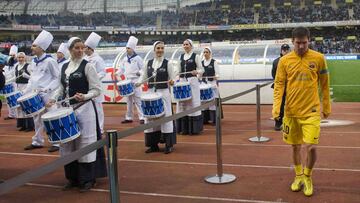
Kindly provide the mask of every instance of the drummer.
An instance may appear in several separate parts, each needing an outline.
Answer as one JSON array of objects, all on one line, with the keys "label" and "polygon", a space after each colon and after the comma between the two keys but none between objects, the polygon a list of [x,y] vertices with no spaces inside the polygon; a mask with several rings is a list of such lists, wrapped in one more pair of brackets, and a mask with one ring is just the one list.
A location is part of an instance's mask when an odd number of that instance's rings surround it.
[{"label": "drummer", "polygon": [[[100,82],[106,76],[106,72],[105,70],[106,66],[105,62],[101,56],[93,50],[95,50],[95,49],[98,45],[102,37],[94,32],[92,32],[89,36],[85,42],[85,49],[84,51],[86,55],[85,58],[89,63],[93,64],[97,72]],[[103,134],[104,130],[104,112],[103,107],[104,95],[100,94],[95,100],[101,131]]]},{"label": "drummer", "polygon": [[[18,63],[15,67],[15,77],[16,77],[15,81],[17,86],[17,90],[21,91],[25,89],[30,77],[31,71],[30,73],[29,63],[26,62],[26,56],[24,52],[19,52],[17,55],[17,59]],[[18,118],[17,121],[17,126],[20,127],[19,131],[23,131],[27,132],[35,130],[34,129],[34,123],[33,118]]]},{"label": "drummer", "polygon": [[[201,105],[200,94],[199,81],[197,76],[202,76],[204,69],[201,63],[200,56],[193,52],[193,44],[192,40],[188,39],[183,42],[183,48],[185,53],[180,56],[180,62],[178,68],[180,76],[180,81],[188,81],[190,84],[192,96],[191,100],[177,102],[177,113],[192,109]],[[177,133],[193,135],[202,133],[203,127],[203,121],[201,111],[198,111],[176,120]]]},{"label": "drummer", "polygon": [[[139,82],[135,84],[138,88],[142,83],[145,83],[149,77],[153,76],[156,72],[156,76],[148,80],[149,93],[156,94],[154,93],[160,94],[164,102],[165,116],[172,116],[172,105],[171,100],[170,85],[173,85],[174,83],[173,79],[175,78],[176,74],[171,64],[168,60],[164,58],[164,50],[165,46],[164,42],[160,41],[156,41],[153,46],[154,48],[155,57],[149,61],[143,69]],[[145,130],[145,146],[149,148],[144,152],[147,153],[158,152],[160,151],[158,143],[162,141],[165,143],[165,148],[164,153],[167,154],[173,152],[173,145],[176,144],[176,133],[174,130],[174,124],[171,120],[170,122],[164,123],[160,126]],[[145,118],[145,123],[151,122],[151,119]]]},{"label": "drummer", "polygon": [[[17,61],[15,60],[14,63],[10,64],[7,64],[4,68],[4,74],[7,81],[11,81],[15,76],[15,68],[14,70],[16,63],[17,65]],[[6,120],[15,119],[16,117],[16,111],[14,108],[10,108],[9,104],[8,106],[7,104],[8,112],[8,116],[3,119]],[[18,48],[16,45],[12,45],[10,48],[9,52],[9,56],[14,57],[14,59],[16,59],[16,56],[18,52]],[[13,86],[15,86],[17,85],[13,82],[12,82]],[[14,89],[16,89],[15,87]],[[17,127],[19,127],[18,125]]]},{"label": "drummer", "polygon": [[[67,105],[75,108],[75,115],[79,125],[81,135],[74,140],[68,142],[61,145],[60,154],[64,156],[89,145],[102,138],[97,117],[97,113],[94,99],[101,94],[101,84],[94,66],[84,59],[84,43],[80,38],[74,37],[69,40],[68,45],[71,57],[70,56],[70,61],[64,64],[61,73],[60,79],[61,83],[59,87],[52,96],[47,106],[51,106],[55,104],[57,98],[64,96],[67,98]],[[63,189],[66,190],[76,187],[80,187],[80,192],[86,192],[94,186],[97,178],[106,176],[105,154],[102,147],[98,150],[90,153],[64,166],[65,176],[68,182]]]},{"label": "drummer", "polygon": [[[213,93],[215,98],[219,98],[218,87],[218,83],[217,79],[219,78],[219,66],[217,62],[217,61],[212,58],[212,51],[210,47],[205,47],[203,51],[204,60],[202,62],[202,67],[203,65],[205,71],[202,77],[202,81],[205,83],[210,84],[212,87]],[[204,120],[204,124],[208,124],[210,120],[212,125],[215,125],[216,121],[216,109],[215,105],[211,105],[208,110],[204,110],[202,111]]]},{"label": "drummer", "polygon": [[[42,99],[45,103],[48,102],[51,92],[59,86],[59,77],[60,75],[58,65],[55,59],[53,58],[45,52],[53,41],[53,37],[52,34],[44,30],[37,36],[37,37],[33,43],[31,49],[32,49],[32,53],[35,57],[30,66],[32,73],[29,79],[26,88],[22,91],[24,95],[25,94],[33,92],[38,91]],[[35,125],[35,134],[32,138],[32,143],[24,148],[24,150],[31,150],[39,148],[43,148],[44,144],[44,126],[40,116],[46,112],[46,110],[41,113],[33,117]],[[47,150],[50,152],[54,152],[58,150],[58,146],[52,146]]]},{"label": "drummer", "polygon": [[69,61],[67,59],[69,56],[69,52],[67,48],[67,44],[65,43],[61,43],[56,53],[57,61],[59,69],[59,72],[61,72],[61,69],[63,65],[64,64]]}]

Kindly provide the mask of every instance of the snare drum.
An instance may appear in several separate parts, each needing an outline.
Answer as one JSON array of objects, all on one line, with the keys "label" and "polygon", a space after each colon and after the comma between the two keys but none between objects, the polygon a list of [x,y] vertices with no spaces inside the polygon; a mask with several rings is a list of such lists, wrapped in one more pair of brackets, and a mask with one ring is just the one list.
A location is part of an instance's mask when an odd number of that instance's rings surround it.
[{"label": "snare drum", "polygon": [[163,116],[165,113],[164,107],[164,103],[161,95],[156,93],[148,93],[141,96],[141,107],[143,114],[144,117],[149,118],[157,118]]},{"label": "snare drum", "polygon": [[200,98],[202,102],[205,102],[210,101],[214,99],[213,86],[209,84],[205,84],[204,83],[200,84]]},{"label": "snare drum", "polygon": [[9,82],[5,83],[5,86],[1,89],[0,90],[0,94],[3,94],[4,95],[13,93],[15,90],[15,88],[13,82],[9,83],[11,82]]},{"label": "snare drum", "polygon": [[187,82],[180,82],[176,83],[173,87],[173,91],[174,99],[178,101],[183,101],[190,100],[192,97],[191,88],[190,83],[186,81]]},{"label": "snare drum", "polygon": [[10,94],[7,94],[6,96],[7,102],[10,108],[16,108],[20,106],[18,102],[17,103],[17,99],[21,97],[22,96],[21,92],[17,91]]},{"label": "snare drum", "polygon": [[50,143],[55,144],[61,143],[62,144],[73,140],[79,137],[80,135],[80,130],[77,119],[76,118],[74,112],[72,108],[63,108],[48,112],[41,116],[42,121],[43,121],[48,138]]},{"label": "snare drum", "polygon": [[124,80],[117,83],[118,90],[120,95],[124,97],[125,96],[129,96],[133,94],[134,94],[134,84],[129,80]]},{"label": "snare drum", "polygon": [[35,92],[24,95],[17,100],[23,110],[27,116],[31,117],[40,113],[44,110],[45,110],[45,105],[42,99],[38,93]]}]

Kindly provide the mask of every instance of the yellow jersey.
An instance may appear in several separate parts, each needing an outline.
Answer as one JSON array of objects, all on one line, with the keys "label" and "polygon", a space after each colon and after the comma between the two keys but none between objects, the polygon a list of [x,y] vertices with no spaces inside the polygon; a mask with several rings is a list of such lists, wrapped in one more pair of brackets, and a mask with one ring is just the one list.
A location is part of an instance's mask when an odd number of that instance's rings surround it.
[{"label": "yellow jersey", "polygon": [[320,116],[320,107],[319,84],[322,94],[322,100],[323,108],[322,112],[329,115],[331,112],[329,85],[329,74],[326,62],[323,54],[309,49],[302,57],[298,56],[294,50],[280,59],[277,70],[274,85],[274,100],[272,114],[274,118],[279,117],[281,103],[283,94],[286,93],[285,108],[285,117],[301,117]]}]

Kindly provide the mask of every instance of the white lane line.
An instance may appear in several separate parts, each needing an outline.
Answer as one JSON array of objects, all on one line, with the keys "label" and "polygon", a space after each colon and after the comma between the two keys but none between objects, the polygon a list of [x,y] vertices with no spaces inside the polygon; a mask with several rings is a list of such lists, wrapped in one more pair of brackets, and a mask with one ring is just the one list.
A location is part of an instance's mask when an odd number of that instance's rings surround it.
[{"label": "white lane line", "polygon": [[[155,197],[164,197],[173,198],[190,199],[205,200],[216,201],[235,202],[239,202],[260,203],[276,203],[273,201],[251,200],[249,199],[236,199],[230,198],[212,197],[202,196],[182,195],[169,194],[157,193],[146,193],[142,192],[126,191],[120,191],[121,194],[136,195],[150,196]],[[29,186],[42,187],[48,188],[61,189],[62,187],[63,186],[44,184],[32,183],[28,183],[25,185]],[[104,192],[108,193],[111,192],[107,189],[98,189],[94,188],[90,190],[96,192]]]},{"label": "white lane line", "polygon": [[[120,161],[124,162],[149,163],[169,164],[190,165],[211,166],[215,166],[218,164],[214,163],[191,162],[177,161],[172,161],[152,160],[128,159],[121,159],[121,158],[117,160]],[[279,166],[259,165],[235,164],[227,163],[229,164],[224,163],[223,166],[233,167],[254,168],[278,169],[292,169],[292,167],[288,166]],[[28,153],[3,152],[0,152],[0,154],[9,155],[31,156],[34,157],[59,157],[59,155],[36,154]],[[315,168],[315,170],[326,171],[335,171],[354,172],[360,172],[360,169],[355,169],[335,168]]]},{"label": "white lane line", "polygon": [[[253,144],[235,143],[222,143],[223,146],[241,146],[260,147],[280,147],[289,148],[292,146],[288,145],[270,144]],[[317,148],[321,148],[338,149],[360,149],[360,147],[352,146],[336,146],[322,145],[318,145]],[[177,144],[181,144],[198,145],[214,145],[217,143],[207,142],[177,142]],[[128,139],[123,139],[117,140],[120,142],[144,142],[144,140]]]}]

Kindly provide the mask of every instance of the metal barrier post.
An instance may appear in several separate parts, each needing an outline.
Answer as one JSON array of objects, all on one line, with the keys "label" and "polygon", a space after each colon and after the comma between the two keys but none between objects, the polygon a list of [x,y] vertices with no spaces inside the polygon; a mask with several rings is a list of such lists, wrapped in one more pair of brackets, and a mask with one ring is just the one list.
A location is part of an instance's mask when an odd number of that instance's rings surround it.
[{"label": "metal barrier post", "polygon": [[108,167],[109,173],[110,191],[110,195],[111,203],[118,203],[120,202],[119,193],[118,177],[117,162],[117,131],[115,130],[108,130],[107,132],[108,146]]},{"label": "metal barrier post", "polygon": [[221,127],[221,98],[216,98],[216,137],[217,157],[217,174],[208,176],[205,179],[206,182],[214,184],[221,184],[230,183],[236,180],[236,176],[235,176],[231,174],[225,174],[223,173],[222,154],[222,146]]},{"label": "metal barrier post", "polygon": [[270,138],[262,136],[261,133],[261,112],[260,95],[260,88],[261,90],[260,84],[256,84],[256,101],[257,119],[257,136],[249,138],[249,141],[254,142],[266,142],[270,140]]}]

